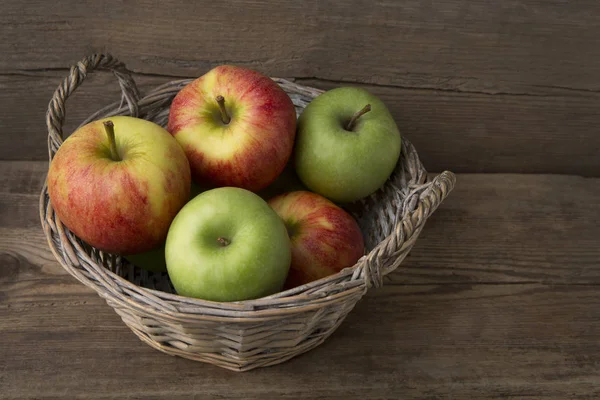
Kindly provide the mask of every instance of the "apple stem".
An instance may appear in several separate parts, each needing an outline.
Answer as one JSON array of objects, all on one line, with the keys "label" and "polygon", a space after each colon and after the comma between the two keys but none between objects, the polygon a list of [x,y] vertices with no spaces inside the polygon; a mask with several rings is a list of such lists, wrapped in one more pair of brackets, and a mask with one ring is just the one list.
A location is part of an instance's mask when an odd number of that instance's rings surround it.
[{"label": "apple stem", "polygon": [[111,157],[114,161],[121,161],[121,159],[119,155],[117,150],[114,126],[113,122],[109,120],[110,121],[105,121],[104,124],[105,130],[109,139],[109,142]]},{"label": "apple stem", "polygon": [[346,127],[346,130],[351,131],[352,131],[354,127],[356,122],[361,116],[370,111],[371,111],[371,106],[372,105],[368,104],[367,105],[353,115]]},{"label": "apple stem", "polygon": [[222,247],[226,247],[227,246],[231,243],[228,239],[222,237],[218,237],[217,240]]},{"label": "apple stem", "polygon": [[226,110],[225,105],[225,101],[223,96],[220,95],[216,97],[217,104],[218,103],[221,115],[221,119],[224,124],[229,124],[231,120],[231,119]]}]

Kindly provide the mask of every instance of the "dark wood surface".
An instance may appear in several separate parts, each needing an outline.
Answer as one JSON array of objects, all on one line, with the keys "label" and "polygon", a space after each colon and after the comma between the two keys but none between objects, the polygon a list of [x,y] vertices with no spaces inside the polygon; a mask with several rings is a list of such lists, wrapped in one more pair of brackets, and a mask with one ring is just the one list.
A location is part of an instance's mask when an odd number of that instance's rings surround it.
[{"label": "dark wood surface", "polygon": [[322,346],[282,365],[241,374],[159,353],[138,340],[104,301],[65,272],[51,256],[37,218],[38,193],[47,167],[46,162],[0,162],[0,394],[0,398],[15,399],[46,398],[127,398],[350,399],[592,399],[600,396],[598,367],[600,360],[600,250],[598,246],[600,211],[600,179],[567,176],[492,174],[459,174],[457,189],[433,216],[404,265],[391,276],[382,289],[369,292],[335,334]]},{"label": "dark wood surface", "polygon": [[[274,1],[266,0],[209,1],[145,0],[76,1],[4,0],[0,3],[0,292],[0,399],[208,399],[536,399],[555,400],[600,398],[600,139],[600,2],[593,0],[455,0],[440,2],[409,0]],[[126,62],[143,92],[172,79],[198,76],[220,63],[236,64],[324,89],[345,85],[360,85],[384,99],[402,131],[414,143],[428,171],[459,171],[457,188],[428,223],[411,254],[380,290],[370,291],[333,336],[320,347],[282,365],[241,374],[162,354],[139,341],[104,301],[65,272],[50,253],[37,216],[38,196],[47,168],[45,112],[52,93],[74,63],[93,52],[109,52]],[[67,133],[92,112],[120,98],[114,77],[105,72],[92,75],[67,104]]]},{"label": "dark wood surface", "polygon": [[[274,76],[296,78],[307,84],[325,88],[341,85],[361,85],[382,97],[389,106],[402,131],[412,139],[428,168],[434,171],[449,169],[459,172],[559,173],[592,176],[600,176],[600,135],[596,134],[600,121],[600,45],[600,3],[595,0],[568,2],[561,0],[456,0],[440,2],[423,1],[367,0],[275,2],[269,0],[201,1],[152,0],[85,2],[65,0],[48,5],[45,0],[4,0],[0,6],[0,102],[3,112],[0,145],[0,159],[45,160],[43,115],[53,90],[72,64],[91,52],[108,51],[123,59],[136,73],[135,77],[145,89],[173,78],[198,76],[217,64],[231,63],[253,68]],[[86,84],[67,110],[72,126],[89,112],[119,96],[108,75]]]}]

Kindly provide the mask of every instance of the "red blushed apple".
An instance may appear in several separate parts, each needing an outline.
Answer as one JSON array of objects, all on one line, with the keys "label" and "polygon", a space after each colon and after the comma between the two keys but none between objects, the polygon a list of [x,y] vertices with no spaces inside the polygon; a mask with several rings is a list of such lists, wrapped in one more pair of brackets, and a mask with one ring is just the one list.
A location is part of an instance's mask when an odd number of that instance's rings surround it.
[{"label": "red blushed apple", "polygon": [[152,122],[132,117],[117,116],[92,122],[82,127],[65,140],[51,162],[47,180],[49,196],[54,210],[61,220],[75,235],[96,248],[113,253],[128,255],[148,251],[164,242],[171,222],[177,213],[189,199],[191,181],[189,164],[181,147],[166,130]]},{"label": "red blushed apple", "polygon": [[215,68],[186,86],[175,96],[170,109],[168,129],[184,149],[190,163],[193,181],[200,185],[241,187],[253,191],[261,190],[274,181],[284,168],[291,154],[296,130],[296,114],[291,99],[272,79],[255,71],[235,66],[224,65]]},{"label": "red blushed apple", "polygon": [[287,289],[302,285],[338,272],[345,268],[353,266],[364,253],[364,241],[358,225],[351,215],[327,199],[317,194],[306,191],[294,191],[277,196],[270,200],[269,204],[283,220],[287,228],[292,248],[292,261],[285,287]]}]

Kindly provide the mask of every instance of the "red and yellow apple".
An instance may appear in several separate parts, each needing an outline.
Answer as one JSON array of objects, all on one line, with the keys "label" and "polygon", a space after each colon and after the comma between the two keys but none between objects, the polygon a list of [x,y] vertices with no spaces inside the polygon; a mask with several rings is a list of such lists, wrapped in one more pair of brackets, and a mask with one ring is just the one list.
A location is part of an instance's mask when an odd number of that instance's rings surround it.
[{"label": "red and yellow apple", "polygon": [[165,241],[170,224],[177,213],[189,199],[191,179],[189,163],[181,147],[166,130],[152,122],[132,117],[116,116],[109,119],[97,120],[82,127],[65,140],[52,160],[47,179],[49,197],[55,212],[63,223],[75,234],[90,245],[108,252],[126,255],[144,252],[156,247]]},{"label": "red and yellow apple", "polygon": [[200,185],[241,187],[253,191],[259,191],[274,181],[284,168],[292,152],[296,128],[296,113],[290,98],[272,79],[255,71],[235,66],[221,65],[185,86],[175,97],[170,108],[168,130],[182,146],[190,162],[193,180]]},{"label": "red and yellow apple", "polygon": [[302,285],[338,272],[345,268],[353,266],[364,253],[364,243],[362,235],[357,223],[350,214],[320,195],[306,191],[296,191],[282,194],[271,199],[268,203],[285,223],[292,246],[292,262],[285,286],[286,289]]}]

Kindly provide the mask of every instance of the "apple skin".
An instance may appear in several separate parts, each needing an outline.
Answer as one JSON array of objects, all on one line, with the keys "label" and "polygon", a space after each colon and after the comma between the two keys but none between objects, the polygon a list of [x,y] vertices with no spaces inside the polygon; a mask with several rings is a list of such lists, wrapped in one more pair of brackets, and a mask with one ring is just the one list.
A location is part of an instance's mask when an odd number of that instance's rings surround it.
[{"label": "apple skin", "polygon": [[[364,89],[351,87],[341,87],[326,92],[318,96],[305,108],[298,121],[298,130],[294,155],[295,165],[298,176],[309,189],[334,201],[343,203],[355,201],[371,194],[381,187],[392,173],[399,159],[401,148],[401,136],[393,118],[382,101]],[[353,131],[348,131],[344,128],[354,114],[367,105],[371,104],[371,110],[358,118]]]},{"label": "apple skin", "polygon": [[[184,87],[175,97],[170,108],[168,129],[184,149],[190,162],[193,180],[198,184],[212,187],[231,186],[240,187],[256,192],[268,186],[281,173],[292,153],[296,127],[296,113],[291,99],[272,79],[255,71],[236,66],[222,65],[213,69]],[[217,96],[224,96],[226,110],[232,120],[227,124],[223,123],[219,106],[216,100]]]},{"label": "apple skin", "polygon": [[[165,257],[165,243],[162,244],[144,253],[133,254],[126,257],[130,262],[139,267],[154,272],[167,272],[167,269]],[[191,187],[189,200],[190,200],[207,189],[199,186],[192,182]]]},{"label": "apple skin", "polygon": [[[76,235],[92,246],[111,253],[126,255],[144,252],[154,248],[165,241],[170,223],[189,198],[191,180],[189,164],[182,149],[167,131],[153,122],[127,116],[116,116],[95,121],[80,128],[63,142],[51,162],[47,179],[49,197],[55,212],[63,223]],[[109,140],[102,122],[109,120],[114,123],[116,145],[122,161],[114,161],[111,157]]]},{"label": "apple skin", "polygon": [[270,295],[281,290],[287,276],[291,260],[290,244],[284,223],[265,201],[255,194],[245,189],[230,187],[225,187],[206,191],[198,195],[182,208],[171,224],[166,243],[166,259],[169,276],[178,294],[207,300],[224,302],[248,300]]},{"label": "apple skin", "polygon": [[275,196],[268,203],[285,223],[290,238],[292,249],[292,260],[290,270],[285,285],[286,289],[293,288],[336,273],[345,268],[353,266],[364,254],[364,243],[362,234],[357,223],[351,215],[327,199],[317,194],[306,191],[296,191]]}]

